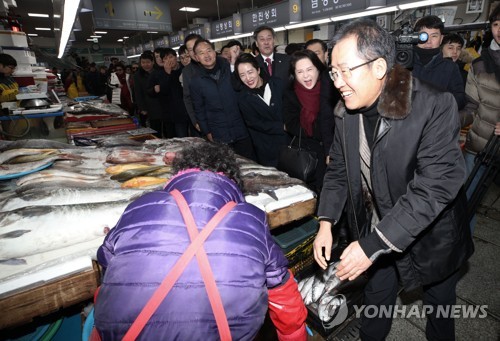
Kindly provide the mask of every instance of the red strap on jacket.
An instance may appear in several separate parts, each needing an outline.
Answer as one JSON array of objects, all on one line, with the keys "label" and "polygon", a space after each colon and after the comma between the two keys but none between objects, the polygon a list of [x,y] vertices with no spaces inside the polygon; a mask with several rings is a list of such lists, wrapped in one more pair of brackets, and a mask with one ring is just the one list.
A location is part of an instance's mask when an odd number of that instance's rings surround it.
[{"label": "red strap on jacket", "polygon": [[[231,336],[227,320],[210,266],[207,268],[205,262],[200,262],[200,258],[207,257],[202,245],[214,229],[236,204],[232,201],[227,203],[217,212],[202,230],[198,233],[194,219],[188,205],[181,193],[174,189],[171,193],[178,205],[185,222],[192,242],[167,275],[126,333],[123,340],[128,341],[136,339],[144,327],[183,272],[192,258],[196,254],[202,275],[204,280],[211,305],[214,313],[221,338],[224,341],[231,341]],[[210,287],[206,285],[210,282]]]}]

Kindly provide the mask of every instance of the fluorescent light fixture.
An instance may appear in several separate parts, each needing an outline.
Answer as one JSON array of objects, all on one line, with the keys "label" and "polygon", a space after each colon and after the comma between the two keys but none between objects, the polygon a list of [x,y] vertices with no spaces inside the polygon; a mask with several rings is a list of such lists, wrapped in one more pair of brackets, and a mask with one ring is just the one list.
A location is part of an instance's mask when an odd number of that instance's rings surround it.
[{"label": "fluorescent light fixture", "polygon": [[60,28],[54,28],[54,31],[60,31]]},{"label": "fluorescent light fixture", "polygon": [[86,40],[86,41],[93,42],[94,42],[94,39],[90,38],[89,38],[87,39]]},{"label": "fluorescent light fixture", "polygon": [[233,36],[228,36],[227,38],[228,40],[235,39],[243,38],[253,36],[253,34],[251,31],[250,33],[236,34]]},{"label": "fluorescent light fixture", "polygon": [[36,27],[35,26],[35,30],[42,31],[51,31],[51,28]]},{"label": "fluorescent light fixture", "polygon": [[304,22],[296,24],[289,25],[285,25],[286,29],[292,29],[299,28],[303,27],[316,25],[323,24],[331,22],[331,19],[329,18],[325,18],[327,19],[322,19],[308,22]]},{"label": "fluorescent light fixture", "polygon": [[153,31],[147,31],[148,34],[156,34],[159,32]]},{"label": "fluorescent light fixture", "polygon": [[123,39],[128,39],[129,37],[128,36],[124,36]]},{"label": "fluorescent light fixture", "polygon": [[103,31],[94,31],[95,34],[106,34],[109,32]]},{"label": "fluorescent light fixture", "polygon": [[117,42],[123,42],[123,39],[118,39]]},{"label": "fluorescent light fixture", "polygon": [[59,14],[55,14],[54,13],[53,18],[60,18],[60,15]]},{"label": "fluorescent light fixture", "polygon": [[285,26],[281,26],[279,27],[275,27],[274,30],[276,32],[278,32],[286,30]]},{"label": "fluorescent light fixture", "polygon": [[28,13],[28,16],[31,17],[39,17],[48,18],[49,16],[48,14],[32,13]]},{"label": "fluorescent light fixture", "polygon": [[60,41],[58,58],[61,58],[64,54],[65,49],[67,45],[69,36],[72,30],[73,26],[75,22],[76,16],[80,2],[79,0],[74,1],[64,1],[63,18],[62,27]]},{"label": "fluorescent light fixture", "polygon": [[349,14],[335,17],[331,17],[332,22],[333,21],[341,21],[356,18],[374,15],[390,12],[395,11],[397,11],[397,6],[392,6],[388,7],[382,8],[377,9],[360,12],[354,13]]},{"label": "fluorescent light fixture", "polygon": [[227,40],[227,38],[225,37],[222,38],[210,39],[211,44],[212,43],[219,42]]},{"label": "fluorescent light fixture", "polygon": [[195,12],[199,10],[199,8],[189,7],[183,7],[178,10],[180,11],[191,12]]},{"label": "fluorescent light fixture", "polygon": [[28,36],[33,36],[34,37],[38,36],[38,34],[30,33],[28,33]]},{"label": "fluorescent light fixture", "polygon": [[418,7],[422,7],[440,4],[443,3],[455,1],[456,0],[424,0],[426,1],[421,1],[410,3],[397,5],[400,10],[404,10]]},{"label": "fluorescent light fixture", "polygon": [[127,59],[136,58],[140,57],[141,55],[142,54],[137,54],[135,55],[127,56]]},{"label": "fluorescent light fixture", "polygon": [[92,35],[89,37],[94,38],[102,38],[102,36],[96,35]]}]

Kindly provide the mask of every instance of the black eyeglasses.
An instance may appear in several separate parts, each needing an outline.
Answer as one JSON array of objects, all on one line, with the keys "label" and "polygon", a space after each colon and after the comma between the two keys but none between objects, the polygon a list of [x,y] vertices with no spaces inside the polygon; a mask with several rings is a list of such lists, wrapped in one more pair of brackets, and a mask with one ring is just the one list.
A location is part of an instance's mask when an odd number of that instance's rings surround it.
[{"label": "black eyeglasses", "polygon": [[329,72],[330,78],[334,81],[338,80],[339,78],[346,79],[350,79],[352,76],[352,71],[363,66],[371,63],[375,61],[381,57],[377,57],[377,58],[370,60],[366,62],[353,67],[341,67],[339,73],[339,70],[332,68]]}]

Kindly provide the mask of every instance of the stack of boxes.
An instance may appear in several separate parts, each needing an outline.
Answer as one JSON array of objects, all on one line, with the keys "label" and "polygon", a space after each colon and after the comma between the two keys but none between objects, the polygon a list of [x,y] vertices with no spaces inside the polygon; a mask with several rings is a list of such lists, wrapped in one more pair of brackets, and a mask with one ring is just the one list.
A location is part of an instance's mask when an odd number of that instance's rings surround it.
[{"label": "stack of boxes", "polygon": [[4,31],[0,31],[0,47],[1,53],[5,53],[10,55],[17,61],[17,67],[13,76],[20,88],[21,87],[35,84],[35,75],[32,69],[32,64],[36,64],[36,58],[34,52],[29,49],[26,35],[24,32]]}]

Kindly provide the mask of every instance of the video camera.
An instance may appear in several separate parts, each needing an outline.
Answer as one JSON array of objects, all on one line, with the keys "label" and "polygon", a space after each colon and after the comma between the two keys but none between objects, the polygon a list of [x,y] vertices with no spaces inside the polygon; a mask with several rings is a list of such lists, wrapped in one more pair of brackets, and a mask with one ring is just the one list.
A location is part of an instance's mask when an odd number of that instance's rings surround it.
[{"label": "video camera", "polygon": [[414,33],[412,28],[407,24],[402,26],[402,28],[395,31],[392,34],[395,40],[396,48],[396,63],[408,69],[413,69],[413,45],[421,43],[425,43],[428,39],[428,34],[424,32],[420,33]]}]

